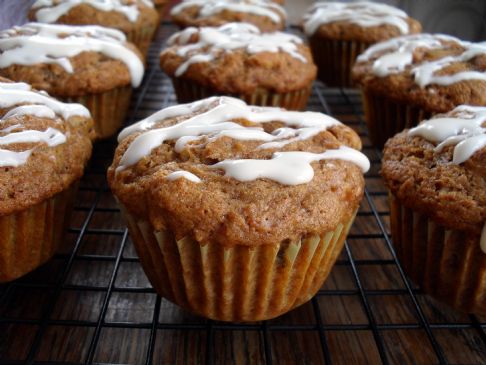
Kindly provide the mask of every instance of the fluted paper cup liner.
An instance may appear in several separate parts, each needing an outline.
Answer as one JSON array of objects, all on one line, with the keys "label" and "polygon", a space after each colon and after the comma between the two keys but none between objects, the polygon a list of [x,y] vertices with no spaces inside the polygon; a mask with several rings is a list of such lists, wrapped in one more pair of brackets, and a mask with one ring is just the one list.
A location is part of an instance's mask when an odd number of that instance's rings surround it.
[{"label": "fluted paper cup liner", "polygon": [[315,36],[311,36],[309,41],[314,61],[318,68],[318,78],[329,87],[354,87],[351,76],[351,71],[356,59],[369,45],[368,43],[352,41],[325,39]]},{"label": "fluted paper cup liner", "polygon": [[126,32],[127,40],[132,43],[138,48],[145,59],[146,59],[149,48],[153,38],[159,24],[146,24],[139,29],[135,29],[127,33]]},{"label": "fluted paper cup liner", "polygon": [[486,315],[486,255],[480,248],[480,235],[462,231],[448,229],[434,222],[425,215],[406,207],[394,196],[390,194],[391,210],[391,228],[394,247],[401,264],[409,278],[423,289],[427,294],[464,312]]},{"label": "fluted paper cup liner", "polygon": [[106,92],[66,98],[62,98],[68,102],[80,103],[88,108],[92,116],[97,137],[97,138],[102,139],[108,138],[115,134],[122,126],[127,114],[130,103],[132,88],[129,84],[128,86],[120,87]]},{"label": "fluted paper cup liner", "polygon": [[284,242],[273,245],[256,245],[252,247],[240,245],[228,247],[210,242],[202,245],[188,237],[177,240],[170,231],[156,231],[150,223],[133,216],[122,207],[128,223],[129,231],[145,272],[156,291],[162,296],[195,314],[221,321],[256,321],[269,319],[280,315],[310,300],[321,287],[328,275],[340,252],[353,219],[338,225],[335,230],[321,235],[311,235],[297,242]]},{"label": "fluted paper cup liner", "polygon": [[[280,107],[290,110],[303,110],[306,108],[308,99],[310,95],[312,84],[308,87],[302,89],[286,93],[274,93],[267,90],[259,89],[252,94],[241,94],[237,95],[231,94],[224,94],[244,100],[249,105]],[[179,103],[188,103],[209,97],[223,95],[219,91],[209,88],[204,87],[183,79],[174,77],[172,80],[176,95]]]},{"label": "fluted paper cup liner", "polygon": [[78,184],[75,182],[67,189],[40,203],[21,211],[0,217],[0,282],[7,282],[18,278],[34,270],[52,257],[62,241],[65,229],[69,221],[71,211]]},{"label": "fluted paper cup liner", "polygon": [[388,139],[407,128],[411,128],[417,125],[422,121],[430,118],[433,113],[416,106],[396,102],[386,97],[379,95],[368,90],[363,90],[362,95],[366,123],[368,128],[371,141],[377,147],[382,148]]}]

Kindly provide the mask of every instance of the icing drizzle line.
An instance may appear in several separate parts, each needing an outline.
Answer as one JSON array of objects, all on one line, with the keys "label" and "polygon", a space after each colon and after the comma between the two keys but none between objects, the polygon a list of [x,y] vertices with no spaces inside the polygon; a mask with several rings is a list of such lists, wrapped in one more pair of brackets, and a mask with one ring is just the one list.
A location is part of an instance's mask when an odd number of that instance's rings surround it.
[{"label": "icing drizzle line", "polygon": [[0,32],[0,68],[4,68],[14,64],[25,65],[30,65],[42,63],[55,63],[64,68],[66,72],[72,73],[74,69],[68,57],[73,57],[85,51],[95,51],[122,62],[127,66],[131,76],[132,86],[136,87],[140,85],[144,71],[143,63],[135,53],[124,45],[126,39],[123,33],[114,29],[97,26],[71,26],[51,24],[29,23],[22,26]]},{"label": "icing drizzle line", "polygon": [[[178,77],[185,73],[191,64],[205,62],[210,62],[217,58],[219,54],[226,52],[230,52],[237,49],[245,49],[246,53],[254,54],[264,52],[270,52],[274,53],[282,51],[299,60],[304,63],[307,63],[307,59],[298,51],[297,45],[302,43],[301,39],[293,35],[280,32],[268,33],[261,33],[259,29],[253,25],[245,23],[229,23],[219,27],[204,27],[200,28],[190,27],[173,35],[168,41],[169,45],[178,47],[176,51],[177,55],[185,58],[185,62],[180,65],[175,72],[175,76]],[[189,43],[192,36],[197,34],[199,38],[198,43]]]},{"label": "icing drizzle line", "polygon": [[[433,118],[422,123],[408,132],[410,136],[419,136],[432,142],[437,143],[435,150],[439,152],[446,146],[454,145],[453,160],[453,164],[460,164],[468,160],[473,154],[481,149],[486,147],[486,128],[482,126],[486,121],[486,107],[478,107],[462,105],[457,107],[445,116]],[[480,239],[480,246],[483,252],[486,253],[486,221]]]},{"label": "icing drizzle line", "polygon": [[[123,1],[119,0],[64,0],[60,2],[53,0],[38,0],[32,5],[32,9],[40,9],[35,12],[36,20],[45,23],[54,23],[61,17],[67,13],[73,8],[82,4],[86,4],[99,10],[105,12],[115,11],[122,14],[131,22],[136,22],[139,16],[140,12],[136,3],[132,5],[124,5]],[[153,4],[149,1],[142,1],[146,6],[153,7]]]},{"label": "icing drizzle line", "polygon": [[394,26],[399,30],[401,34],[409,34],[409,26],[406,19],[408,18],[407,14],[403,11],[397,8],[387,5],[363,1],[361,2],[346,3],[334,2],[318,2],[312,6],[304,17],[304,30],[307,35],[312,35],[318,30],[321,25],[341,21],[345,21],[365,27],[371,27],[386,24]]},{"label": "icing drizzle line", "polygon": [[[7,113],[0,118],[0,128],[9,119],[19,117],[25,115],[30,115],[42,118],[54,119],[58,115],[65,119],[75,116],[90,117],[88,110],[83,106],[79,104],[68,104],[60,102],[50,97],[45,93],[32,91],[30,86],[24,83],[4,83],[0,82],[0,108],[4,109],[11,108]],[[33,130],[24,130],[13,132],[15,130],[24,128],[21,124],[16,124],[0,130],[0,145],[7,145],[17,143],[44,143],[51,147],[57,146],[66,142],[66,136],[56,128],[49,127],[45,131]],[[16,167],[26,163],[33,150],[15,151],[4,149],[0,149],[0,167]],[[18,104],[28,103],[32,105],[20,105]]]},{"label": "icing drizzle line", "polygon": [[184,0],[173,8],[170,15],[177,15],[187,8],[196,6],[199,7],[199,11],[198,18],[205,18],[217,14],[226,10],[234,12],[244,13],[248,13],[269,18],[272,22],[277,23],[283,21],[282,16],[286,17],[286,13],[283,7],[270,1],[258,0]]},{"label": "icing drizzle line", "polygon": [[[272,148],[281,147],[291,142],[308,139],[332,126],[342,124],[335,119],[320,113],[312,112],[293,112],[275,108],[249,106],[241,100],[229,97],[213,97],[192,103],[169,107],[126,129],[119,136],[119,141],[138,131],[143,131],[130,144],[121,159],[116,172],[122,171],[150,154],[152,150],[167,140],[175,140],[175,152],[181,152],[187,143],[206,136],[210,141],[225,136],[235,139],[264,141],[258,148]],[[297,151],[289,152],[275,152],[271,160],[226,160],[215,164],[211,168],[223,169],[227,175],[241,181],[247,181],[265,177],[286,185],[295,185],[309,182],[314,177],[311,162],[329,159],[339,159],[353,162],[365,172],[369,169],[370,164],[367,158],[359,151],[344,146],[336,150],[328,150],[321,154]],[[244,119],[256,123],[264,123],[274,121],[280,121],[288,126],[269,133],[258,127],[245,127],[230,120]],[[190,114],[196,114],[173,126],[147,130],[160,120]]]},{"label": "icing drizzle line", "polygon": [[[406,67],[412,65],[411,72],[413,74],[415,82],[422,88],[430,84],[447,85],[453,84],[461,81],[473,79],[486,81],[486,71],[460,71],[450,75],[436,75],[436,72],[456,62],[466,62],[479,55],[486,55],[486,44],[465,42],[453,37],[439,34],[438,35],[428,34],[419,34],[406,36],[396,38],[376,44],[367,49],[363,54],[358,57],[358,62],[367,61],[373,59],[372,72],[379,77],[383,77],[404,71]],[[453,42],[464,48],[464,51],[457,55],[453,56],[448,56],[432,61],[424,61],[414,66],[413,54],[417,48],[435,49],[446,48],[442,42]]]}]

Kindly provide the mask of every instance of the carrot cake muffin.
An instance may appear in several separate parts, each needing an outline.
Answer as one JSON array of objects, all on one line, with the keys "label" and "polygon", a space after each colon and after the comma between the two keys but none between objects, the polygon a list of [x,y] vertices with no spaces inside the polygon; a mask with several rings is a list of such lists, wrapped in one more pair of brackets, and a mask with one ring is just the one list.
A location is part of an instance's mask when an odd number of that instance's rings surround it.
[{"label": "carrot cake muffin", "polygon": [[129,105],[132,87],[137,87],[141,82],[145,70],[140,55],[135,46],[125,42],[125,35],[114,29],[95,26],[73,26],[30,23],[25,25],[0,32],[0,75],[16,81],[27,82],[37,89],[46,91],[50,94],[66,101],[78,102],[87,106],[92,113],[98,137],[104,138],[114,134],[123,122]]},{"label": "carrot cake muffin", "polygon": [[50,97],[44,92],[37,92],[25,83],[15,83],[0,77],[0,282],[11,281],[31,271],[52,257],[61,241],[64,228],[67,223],[77,181],[81,176],[91,153],[92,121],[88,110],[80,104],[64,104]]},{"label": "carrot cake muffin", "polygon": [[486,315],[486,108],[461,105],[445,115],[438,115],[410,130],[406,130],[389,140],[385,145],[382,174],[391,194],[391,222],[393,241],[398,256],[409,277],[423,288],[425,292],[463,311]]},{"label": "carrot cake muffin", "polygon": [[108,172],[109,184],[120,203],[127,219],[130,232],[145,271],[155,289],[164,297],[199,315],[226,321],[256,321],[278,316],[309,300],[322,285],[339,253],[363,194],[364,184],[363,173],[370,167],[367,159],[358,149],[362,146],[359,137],[348,127],[328,116],[314,112],[291,112],[278,108],[250,106],[238,99],[227,97],[212,97],[197,102],[169,107],[122,131],[113,162]]},{"label": "carrot cake muffin", "polygon": [[38,0],[33,3],[29,16],[31,20],[44,23],[53,23],[73,25],[98,25],[117,29],[123,32],[126,36],[128,41],[136,45],[144,56],[146,55],[154,34],[158,26],[159,20],[158,12],[154,8],[154,4],[149,0]]},{"label": "carrot cake muffin", "polygon": [[462,104],[486,106],[486,44],[470,43],[447,35],[419,34],[396,38],[375,45],[359,56],[356,64],[353,69],[353,76],[363,91],[365,115],[372,140],[377,146],[382,146],[387,139],[402,130],[416,125],[433,114],[447,112]]},{"label": "carrot cake muffin", "polygon": [[284,29],[286,17],[286,13],[283,7],[271,1],[263,0],[184,0],[174,7],[171,12],[172,20],[181,27],[196,26],[218,26],[232,22],[244,22],[253,24],[259,28],[262,32],[271,32]]},{"label": "carrot cake muffin", "polygon": [[153,4],[159,15],[160,20],[164,19],[167,9],[169,2],[169,0],[153,0]]},{"label": "carrot cake muffin", "polygon": [[229,95],[238,97],[253,105],[281,106],[290,109],[299,110],[305,108],[316,73],[316,67],[313,62],[310,50],[297,36],[280,32],[262,33],[253,25],[246,23],[231,23],[218,27],[188,28],[172,36],[168,41],[169,47],[162,51],[160,58],[161,67],[172,79],[179,102],[188,102],[215,95]]},{"label": "carrot cake muffin", "polygon": [[407,16],[404,11],[388,5],[361,1],[352,3],[330,2],[318,2],[311,7],[304,17],[304,30],[309,39],[314,58],[319,69],[319,79],[329,86],[334,87],[348,87],[353,86],[351,75],[351,69],[358,55],[370,45],[384,40],[407,34],[417,33],[421,31],[421,26],[419,22]]}]

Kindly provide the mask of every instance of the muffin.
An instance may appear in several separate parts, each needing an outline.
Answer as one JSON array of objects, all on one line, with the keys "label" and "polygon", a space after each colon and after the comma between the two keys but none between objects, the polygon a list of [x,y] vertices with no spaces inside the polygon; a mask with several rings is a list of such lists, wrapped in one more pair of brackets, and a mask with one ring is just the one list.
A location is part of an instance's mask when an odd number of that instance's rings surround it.
[{"label": "muffin", "polygon": [[128,41],[136,45],[145,58],[148,51],[150,44],[159,22],[159,17],[153,3],[149,0],[38,0],[32,6],[29,16],[31,20],[43,23],[53,23],[73,25],[98,25],[117,29],[123,32],[126,36]]},{"label": "muffin", "polygon": [[77,183],[91,154],[92,121],[88,110],[80,104],[64,104],[50,97],[45,93],[32,90],[30,86],[24,83],[15,83],[0,77],[0,247],[0,282],[9,282],[33,270],[52,257],[61,242],[64,229],[69,220],[69,216]]},{"label": "muffin", "polygon": [[173,22],[183,28],[191,26],[220,26],[232,22],[241,22],[250,23],[256,26],[263,32],[274,32],[285,28],[286,13],[283,7],[273,2],[265,0],[184,0],[172,9],[171,14]]},{"label": "muffin", "polygon": [[125,36],[117,30],[95,26],[71,26],[31,23],[0,32],[0,75],[12,80],[27,82],[37,89],[46,91],[61,100],[81,103],[88,107],[95,121],[95,128],[99,138],[105,138],[115,133],[120,127],[127,113],[133,87],[139,86],[143,77],[144,69],[140,54],[135,46],[125,42]]},{"label": "muffin", "polygon": [[228,95],[241,98],[249,104],[265,106],[278,106],[296,110],[304,109],[311,91],[312,83],[316,76],[316,69],[309,48],[296,36],[280,32],[262,33],[253,25],[245,23],[230,23],[217,28],[213,27],[195,28],[191,27],[173,35],[167,42],[169,47],[162,51],[160,57],[161,68],[171,77],[179,102],[188,102],[215,95]]},{"label": "muffin", "polygon": [[238,99],[226,97],[212,97],[197,102],[169,107],[122,131],[113,162],[108,171],[108,181],[124,212],[132,238],[147,276],[159,294],[188,310],[202,316],[225,321],[256,321],[275,317],[309,300],[322,285],[343,246],[344,239],[352,222],[363,194],[364,184],[362,173],[369,168],[369,161],[358,149],[361,145],[359,137],[348,127],[328,116],[313,112],[291,112],[276,108],[250,106]]},{"label": "muffin", "polygon": [[486,106],[486,45],[479,43],[469,43],[450,36],[442,35],[420,34],[397,38],[374,45],[361,55],[353,69],[353,76],[362,89],[366,121],[373,143],[378,146],[382,146],[388,138],[405,128],[410,128],[434,114],[447,112],[462,104]]},{"label": "muffin", "polygon": [[159,15],[160,20],[162,20],[165,18],[167,10],[169,4],[169,0],[153,0],[153,4]]},{"label": "muffin", "polygon": [[319,70],[318,78],[328,86],[333,87],[352,87],[351,70],[357,56],[372,44],[402,35],[421,32],[421,26],[419,22],[409,17],[401,10],[388,5],[362,1],[354,3],[326,2],[318,2],[311,7],[304,17],[304,30],[309,40],[313,55]]},{"label": "muffin", "polygon": [[405,130],[388,141],[385,146],[382,171],[385,182],[390,191],[391,205],[391,223],[393,242],[396,252],[407,275],[427,293],[463,311],[486,316],[486,108],[461,105],[446,114],[437,115],[410,130]]}]

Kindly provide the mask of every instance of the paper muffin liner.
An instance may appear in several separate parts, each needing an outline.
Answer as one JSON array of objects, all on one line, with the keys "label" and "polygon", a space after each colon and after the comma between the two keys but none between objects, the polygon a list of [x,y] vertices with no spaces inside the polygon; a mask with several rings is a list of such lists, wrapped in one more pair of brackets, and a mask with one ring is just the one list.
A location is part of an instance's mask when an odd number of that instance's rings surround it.
[{"label": "paper muffin liner", "polygon": [[212,242],[202,245],[188,237],[178,240],[168,231],[155,231],[153,226],[147,221],[138,219],[122,207],[131,236],[145,272],[156,291],[162,296],[191,312],[216,320],[227,321],[256,321],[268,319],[278,316],[310,300],[322,286],[343,247],[344,241],[354,218],[337,226],[333,231],[320,235],[313,235],[296,242],[284,242],[274,245],[256,245],[252,247],[240,245],[228,247]]},{"label": "paper muffin liner", "polygon": [[480,235],[462,231],[448,229],[436,223],[425,215],[406,207],[394,196],[390,193],[391,215],[391,228],[394,247],[401,264],[409,278],[423,289],[425,293],[464,312],[486,315],[486,255],[480,248]]},{"label": "paper muffin liner", "polygon": [[106,92],[66,98],[61,98],[68,102],[80,103],[88,108],[94,121],[94,125],[97,137],[100,139],[105,139],[115,134],[121,127],[126,117],[130,103],[132,88],[129,84],[128,86],[120,87],[114,89]]},{"label": "paper muffin liner", "polygon": [[67,189],[40,203],[21,211],[0,217],[0,282],[7,282],[18,278],[32,271],[50,259],[59,247],[68,224],[78,184],[76,181]]},{"label": "paper muffin liner", "polygon": [[127,38],[127,41],[132,43],[138,48],[145,59],[147,55],[149,48],[155,33],[158,27],[158,23],[156,24],[146,24],[142,26],[138,29],[134,29],[126,34]]},{"label": "paper muffin liner", "polygon": [[430,118],[433,113],[416,106],[396,102],[386,97],[379,95],[368,90],[363,90],[362,94],[365,118],[371,141],[377,147],[383,147],[386,141],[393,136],[407,128],[413,127],[417,125],[422,121]]},{"label": "paper muffin liner", "polygon": [[351,71],[356,59],[365,49],[369,47],[369,44],[364,42],[326,39],[316,36],[309,37],[310,46],[314,60],[318,68],[318,78],[329,87],[354,87],[351,76]]},{"label": "paper muffin liner", "polygon": [[[243,94],[236,95],[232,94],[224,94],[225,95],[235,97],[243,100],[250,105],[281,107],[290,110],[303,110],[306,108],[308,99],[311,93],[312,84],[308,87],[287,93],[274,93],[263,89],[259,89],[252,94],[247,95]],[[223,94],[214,89],[208,88],[183,79],[173,77],[172,81],[177,98],[179,103],[186,103],[195,101],[212,96],[218,96]]]}]

